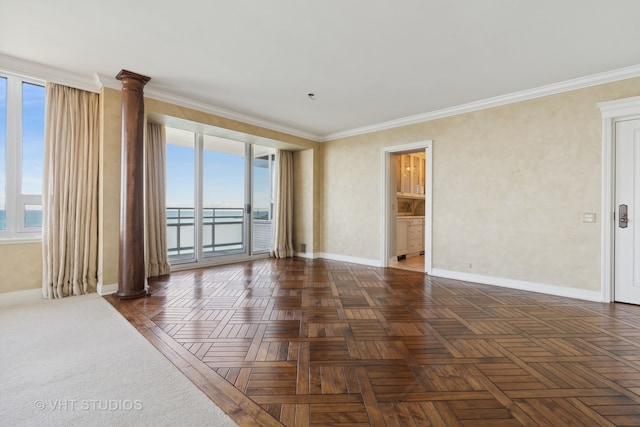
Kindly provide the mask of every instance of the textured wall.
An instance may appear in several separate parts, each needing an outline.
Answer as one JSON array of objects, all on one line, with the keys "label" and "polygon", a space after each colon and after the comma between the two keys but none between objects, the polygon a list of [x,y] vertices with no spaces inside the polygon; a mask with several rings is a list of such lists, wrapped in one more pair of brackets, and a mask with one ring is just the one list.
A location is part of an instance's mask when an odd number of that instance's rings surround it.
[{"label": "textured wall", "polygon": [[[461,115],[329,142],[325,146],[323,246],[326,253],[378,260],[380,255],[380,153],[382,147],[433,139],[433,268],[592,290],[600,290],[601,118],[597,103],[640,94],[640,79],[628,80]],[[582,223],[582,212],[597,212],[599,221],[594,224]]]},{"label": "textured wall", "polygon": [[293,244],[296,252],[301,252],[301,244],[306,244],[306,253],[313,253],[314,241],[313,229],[314,223],[314,150],[299,151],[294,153],[294,235]]},{"label": "textured wall", "polygon": [[98,284],[105,285],[112,285],[118,282],[119,245],[120,183],[121,172],[120,168],[121,160],[121,91],[106,88],[101,91],[100,97],[101,113],[100,119],[101,123],[99,188],[99,217],[98,272]]},{"label": "textured wall", "polygon": [[42,287],[42,243],[33,243],[15,244],[0,244],[0,293],[40,288]]}]

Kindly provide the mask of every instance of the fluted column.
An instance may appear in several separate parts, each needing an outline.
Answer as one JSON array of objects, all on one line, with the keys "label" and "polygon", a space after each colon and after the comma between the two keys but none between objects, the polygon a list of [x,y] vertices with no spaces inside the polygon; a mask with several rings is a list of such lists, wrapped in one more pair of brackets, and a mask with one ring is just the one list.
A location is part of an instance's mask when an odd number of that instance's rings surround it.
[{"label": "fluted column", "polygon": [[121,186],[120,211],[119,275],[117,297],[121,299],[131,299],[146,296],[146,282],[144,250],[144,185],[143,164],[144,146],[143,136],[144,128],[144,103],[143,88],[150,78],[123,69],[115,78],[122,81],[122,95]]}]

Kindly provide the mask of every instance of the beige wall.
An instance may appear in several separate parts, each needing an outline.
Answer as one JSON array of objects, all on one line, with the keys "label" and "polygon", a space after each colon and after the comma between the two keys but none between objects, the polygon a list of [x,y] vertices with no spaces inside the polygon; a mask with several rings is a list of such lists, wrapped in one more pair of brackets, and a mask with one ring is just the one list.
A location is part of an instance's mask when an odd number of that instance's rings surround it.
[{"label": "beige wall", "polygon": [[[457,116],[328,142],[324,146],[323,209],[323,252],[380,261],[381,183],[381,147],[433,139],[433,268],[589,290],[600,290],[601,118],[597,103],[632,96],[640,95],[640,78],[623,81]],[[582,223],[582,212],[596,212],[599,220],[596,224]]]},{"label": "beige wall", "polygon": [[32,289],[41,288],[42,284],[42,247],[41,243],[0,244],[0,293]]},{"label": "beige wall", "polygon": [[99,182],[99,220],[98,231],[99,235],[98,252],[98,285],[112,285],[117,283],[118,279],[119,247],[120,184],[121,142],[121,91],[105,88],[100,92],[101,133],[100,137]]},{"label": "beige wall", "polygon": [[306,253],[310,253],[314,252],[314,207],[317,207],[314,202],[315,187],[314,182],[317,177],[314,171],[314,150],[299,151],[294,153],[294,205],[293,209],[294,213],[294,232],[293,243],[295,252],[301,252],[301,244],[306,244]]}]

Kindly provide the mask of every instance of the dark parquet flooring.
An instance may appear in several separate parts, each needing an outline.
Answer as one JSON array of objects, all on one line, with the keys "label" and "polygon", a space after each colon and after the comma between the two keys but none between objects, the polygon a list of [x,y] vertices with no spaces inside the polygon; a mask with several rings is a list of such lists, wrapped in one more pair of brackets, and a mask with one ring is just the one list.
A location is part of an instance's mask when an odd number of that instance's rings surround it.
[{"label": "dark parquet flooring", "polygon": [[330,426],[589,426],[640,425],[640,307],[621,304],[603,304],[426,276],[420,273],[330,261],[295,258],[282,260],[269,259],[175,273],[150,281],[150,297],[120,302],[113,296],[106,297],[134,326],[240,425]]}]

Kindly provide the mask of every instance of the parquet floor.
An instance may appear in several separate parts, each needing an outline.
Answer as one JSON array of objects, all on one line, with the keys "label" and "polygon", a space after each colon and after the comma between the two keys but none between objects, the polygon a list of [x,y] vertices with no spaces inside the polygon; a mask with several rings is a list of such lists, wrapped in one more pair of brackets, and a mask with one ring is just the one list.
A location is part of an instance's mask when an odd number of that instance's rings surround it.
[{"label": "parquet floor", "polygon": [[111,296],[107,299],[188,377],[241,426],[268,425],[305,426],[503,426],[640,425],[640,306],[596,303],[431,277],[410,271],[377,268],[331,261],[298,259],[270,259],[171,274],[150,283],[151,297],[121,302]]}]

